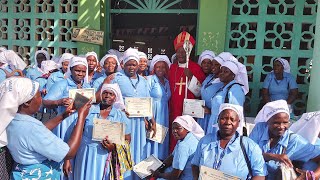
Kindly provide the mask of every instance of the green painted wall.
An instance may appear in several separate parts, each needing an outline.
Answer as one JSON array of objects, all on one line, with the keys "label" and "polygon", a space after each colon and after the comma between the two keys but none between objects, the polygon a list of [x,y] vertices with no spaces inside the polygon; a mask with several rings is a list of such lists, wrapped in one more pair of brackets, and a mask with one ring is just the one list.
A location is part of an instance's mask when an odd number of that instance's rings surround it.
[{"label": "green painted wall", "polygon": [[[78,27],[83,28],[85,27],[89,29],[97,30],[101,30],[100,25],[101,13],[100,15],[101,3],[100,1],[95,1],[81,0],[79,1],[78,20]],[[84,53],[91,51],[95,51],[99,55],[101,46],[93,44],[78,42],[77,41],[78,53],[79,54],[86,54]]]},{"label": "green painted wall", "polygon": [[307,106],[307,112],[318,111],[320,110],[320,98],[319,93],[320,85],[319,81],[320,67],[320,12],[320,2],[318,1],[316,25],[315,38],[314,43],[313,58],[312,63],[311,76],[309,88],[309,92]]},{"label": "green painted wall", "polygon": [[217,54],[224,51],[226,28],[227,18],[228,0],[199,0],[199,6],[198,23],[197,46],[197,54],[201,54],[201,52],[207,49],[214,51]]}]

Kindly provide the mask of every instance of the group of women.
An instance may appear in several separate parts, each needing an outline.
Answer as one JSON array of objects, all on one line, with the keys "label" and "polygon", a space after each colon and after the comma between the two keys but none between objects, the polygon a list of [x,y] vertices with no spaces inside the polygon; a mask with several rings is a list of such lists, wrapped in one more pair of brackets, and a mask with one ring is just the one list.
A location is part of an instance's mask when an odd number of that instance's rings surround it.
[{"label": "group of women", "polygon": [[[320,177],[320,170],[317,165],[320,159],[320,147],[309,142],[299,135],[288,130],[291,105],[296,98],[298,90],[287,60],[279,58],[273,61],[274,70],[267,75],[263,87],[263,99],[266,104],[259,112],[255,121],[256,125],[249,137],[242,136],[244,123],[243,107],[249,88],[246,67],[229,52],[223,52],[216,56],[212,51],[206,50],[199,57],[198,64],[207,76],[201,85],[200,98],[205,101],[205,117],[196,119],[187,115],[182,115],[175,118],[171,125],[170,133],[178,142],[173,151],[169,153],[169,134],[161,144],[148,139],[146,131],[156,131],[156,124],[169,127],[169,101],[171,94],[168,75],[172,63],[166,55],[155,55],[149,64],[145,53],[129,48],[122,54],[111,49],[99,62],[96,52],[89,52],[83,56],[64,53],[57,63],[51,60],[48,52],[41,50],[36,52],[34,65],[25,70],[26,65],[13,51],[7,50],[0,51],[0,110],[4,118],[0,122],[0,145],[5,150],[9,150],[15,162],[10,176],[15,179],[139,179],[132,170],[134,165],[140,162],[152,154],[164,162],[162,167],[152,171],[150,178],[167,179],[197,179],[201,175],[203,166],[221,171],[227,174],[244,179],[274,179],[281,163],[293,168],[293,161],[300,161],[302,165],[306,163],[315,162],[316,166],[296,169],[300,179],[316,179]],[[95,118],[123,123],[125,127],[125,145],[116,144],[105,137],[101,142],[92,140],[93,122]],[[125,97],[153,97],[153,117],[129,117],[125,109],[124,101]],[[69,96],[69,89],[95,88],[96,92],[96,102],[92,105],[91,100],[79,109],[75,109],[73,101]],[[43,113],[56,111],[58,115],[43,123],[36,119],[34,114],[40,111]],[[24,74],[26,78],[18,76]]]}]

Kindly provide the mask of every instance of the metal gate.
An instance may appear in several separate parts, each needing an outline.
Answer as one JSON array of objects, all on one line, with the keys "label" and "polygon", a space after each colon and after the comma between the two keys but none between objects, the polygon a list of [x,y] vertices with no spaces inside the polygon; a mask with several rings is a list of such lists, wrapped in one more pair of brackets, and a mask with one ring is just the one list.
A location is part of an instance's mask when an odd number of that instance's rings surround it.
[{"label": "metal gate", "polygon": [[311,60],[313,53],[314,38],[316,17],[317,4],[317,0],[229,0],[226,41],[225,50],[234,54],[247,66],[250,88],[250,92],[247,94],[245,107],[246,115],[251,116],[255,116],[258,110],[261,100],[261,90],[263,82],[266,76],[272,69],[272,63],[275,58],[280,57],[287,59],[290,63],[292,76],[296,77],[299,89],[298,99],[294,103],[295,114],[300,114],[306,111],[309,82],[309,78],[311,67]]},{"label": "metal gate", "polygon": [[47,49],[51,54],[58,55],[66,52],[70,52],[74,54],[77,54],[76,44],[71,41],[71,35],[72,27],[77,27],[78,9],[78,0],[4,0],[0,0],[0,46],[4,46],[17,52],[23,56],[26,59],[33,61],[34,54],[37,49]]}]

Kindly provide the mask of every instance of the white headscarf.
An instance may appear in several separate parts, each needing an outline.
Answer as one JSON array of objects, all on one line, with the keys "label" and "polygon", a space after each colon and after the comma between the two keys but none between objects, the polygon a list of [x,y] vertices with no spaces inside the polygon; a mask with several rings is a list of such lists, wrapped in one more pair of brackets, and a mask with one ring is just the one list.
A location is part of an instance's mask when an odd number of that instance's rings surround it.
[{"label": "white headscarf", "polygon": [[155,55],[152,60],[151,62],[149,71],[151,72],[153,70],[154,66],[156,63],[161,61],[165,62],[168,66],[170,69],[171,63],[169,59],[166,55]]},{"label": "white headscarf", "polygon": [[[96,60],[98,66],[99,62],[99,60],[97,54],[96,53],[92,51],[93,52],[90,52],[86,53],[85,58],[86,56],[86,60],[89,56],[94,56]],[[97,67],[93,70],[96,71]]]},{"label": "white headscarf", "polygon": [[59,60],[58,64],[61,68],[62,67],[62,63],[68,61],[69,61],[75,56],[73,54],[69,53],[65,53],[63,54],[62,54],[61,58]]},{"label": "white headscarf", "polygon": [[38,66],[37,57],[38,54],[41,54],[45,55],[46,60],[49,60],[50,58],[50,57],[49,53],[45,50],[39,50],[35,52],[34,63],[33,68],[39,67]]},{"label": "white headscarf", "polygon": [[144,52],[138,51],[139,60],[140,59],[144,59],[148,60],[147,56]]},{"label": "white headscarf", "polygon": [[238,116],[240,121],[239,125],[237,129],[237,130],[241,135],[243,134],[244,118],[243,112],[243,108],[242,106],[228,103],[224,103],[220,105],[219,110],[219,116],[221,112],[227,109],[232,110],[237,113]]},{"label": "white headscarf", "polygon": [[232,71],[235,76],[235,78],[234,78],[236,82],[241,84],[243,85],[242,88],[244,91],[245,96],[249,91],[248,75],[247,74],[246,66],[239,62],[235,61],[227,60],[220,66],[222,67],[226,67]]},{"label": "white headscarf", "polygon": [[46,61],[42,61],[41,64],[41,70],[46,74],[47,74],[52,70],[57,69],[59,68],[58,64],[57,64],[52,60],[44,60]]},{"label": "white headscarf", "polygon": [[201,64],[204,59],[208,59],[212,61],[214,59],[215,55],[215,53],[214,52],[209,50],[204,50],[206,51],[203,51],[199,57],[198,62],[199,65],[201,65]]},{"label": "white headscarf", "polygon": [[39,89],[39,83],[31,80],[27,78],[19,77],[14,77],[14,76],[4,80],[0,85],[0,110],[1,114],[0,127],[0,147],[6,146],[8,142],[7,143],[7,138],[6,129],[10,122],[12,121],[16,114],[20,105],[32,99],[35,95]]},{"label": "white headscarf", "polygon": [[6,51],[7,49],[6,48],[1,46],[0,48],[0,52]]},{"label": "white headscarf", "polygon": [[182,115],[184,116],[179,116],[172,122],[174,123],[178,123],[183,127],[190,132],[199,140],[204,136],[204,132],[200,125],[190,116],[188,115]]},{"label": "white headscarf", "polygon": [[108,54],[116,55],[119,61],[120,63],[121,61],[120,62],[121,58],[122,60],[123,52],[119,52],[119,51],[114,49],[110,49],[109,51],[108,49]]},{"label": "white headscarf", "polygon": [[14,51],[10,50],[5,50],[7,51],[0,52],[0,62],[6,64],[2,67],[6,67],[6,65],[9,65],[13,70],[18,69],[22,71],[24,70],[27,65]]},{"label": "white headscarf", "polygon": [[279,61],[282,65],[284,69],[284,72],[290,73],[290,66],[289,62],[285,59],[281,58],[277,58],[276,60],[275,58],[275,61]]},{"label": "white headscarf", "polygon": [[287,114],[290,116],[288,105],[286,101],[284,100],[277,100],[275,101],[269,102],[263,106],[264,107],[260,110],[255,119],[255,122],[256,124],[260,122],[266,122],[273,116],[279,113],[283,112]]},{"label": "white headscarf", "polygon": [[135,60],[139,65],[139,59],[138,50],[137,50],[133,48],[129,48],[124,52],[123,59],[123,64],[127,63],[129,60]]},{"label": "white headscarf", "polygon": [[317,139],[320,132],[320,111],[318,111],[314,112],[304,113],[299,120],[295,122],[291,125],[289,129],[297,134],[301,135],[303,137],[307,140],[312,144],[315,144]]},{"label": "white headscarf", "polygon": [[238,62],[238,59],[233,56],[230,52],[223,52],[218,55],[214,57],[214,61],[215,60],[221,64],[225,63],[224,62],[229,60]]},{"label": "white headscarf", "polygon": [[102,99],[102,93],[106,90],[110,90],[116,95],[116,99],[113,105],[116,109],[120,109],[121,110],[125,109],[125,107],[122,95],[120,88],[118,84],[103,84],[103,85],[101,89],[101,93],[100,95]]},{"label": "white headscarf", "polygon": [[106,54],[100,61],[100,66],[103,67],[105,62],[108,58],[114,58],[116,60],[117,66],[117,71],[121,71],[122,69],[119,61],[117,56],[113,54]]},{"label": "white headscarf", "polygon": [[67,72],[65,73],[65,77],[68,78],[71,76],[71,68],[77,65],[82,65],[86,66],[87,70],[86,68],[86,75],[84,79],[85,84],[86,83],[89,83],[88,78],[88,66],[87,61],[85,57],[75,56],[70,60],[70,63],[69,63]]}]

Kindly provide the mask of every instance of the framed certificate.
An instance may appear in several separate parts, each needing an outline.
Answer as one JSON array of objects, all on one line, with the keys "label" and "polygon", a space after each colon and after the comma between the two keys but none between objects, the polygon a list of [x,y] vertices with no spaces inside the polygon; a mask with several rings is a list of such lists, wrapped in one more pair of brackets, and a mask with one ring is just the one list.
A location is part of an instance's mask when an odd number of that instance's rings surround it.
[{"label": "framed certificate", "polygon": [[129,113],[129,117],[148,117],[153,116],[152,109],[152,99],[151,97],[145,98],[136,98],[126,97],[125,100],[126,111]]},{"label": "framed certificate", "polygon": [[204,100],[190,99],[184,99],[183,108],[183,115],[189,115],[196,118],[204,118],[204,110],[203,106],[205,106],[205,102]]},{"label": "framed certificate", "polygon": [[107,136],[108,136],[108,140],[112,142],[112,143],[124,145],[125,143],[125,125],[124,123],[109,121],[111,120],[100,119],[94,118],[93,121],[93,127],[92,136],[92,140],[97,141],[101,141]]},{"label": "framed certificate", "polygon": [[144,179],[146,177],[151,175],[151,171],[149,170],[156,170],[160,167],[161,167],[163,163],[157,158],[156,158],[153,154],[146,159],[137,164],[133,167],[133,171],[142,179]]},{"label": "framed certificate", "polygon": [[161,145],[166,137],[168,130],[168,128],[159,124],[156,124],[156,133],[155,137],[152,138],[153,135],[153,131],[150,132],[149,130],[147,133],[147,138],[158,143],[161,143]]},{"label": "framed certificate", "polygon": [[199,180],[206,180],[210,179],[223,180],[241,180],[241,178],[227,174],[223,172],[217,170],[204,166],[200,166],[200,171]]},{"label": "framed certificate", "polygon": [[92,103],[95,103],[96,101],[95,93],[95,89],[93,88],[87,88],[83,89],[70,89],[69,92],[69,98],[75,99],[76,93],[78,93],[88,98],[89,100],[92,96],[93,100],[92,98]]}]

